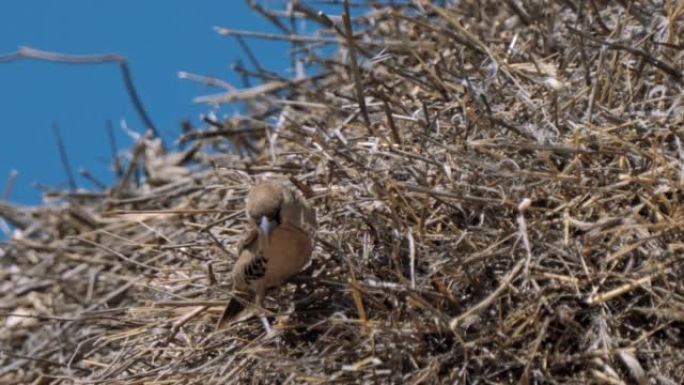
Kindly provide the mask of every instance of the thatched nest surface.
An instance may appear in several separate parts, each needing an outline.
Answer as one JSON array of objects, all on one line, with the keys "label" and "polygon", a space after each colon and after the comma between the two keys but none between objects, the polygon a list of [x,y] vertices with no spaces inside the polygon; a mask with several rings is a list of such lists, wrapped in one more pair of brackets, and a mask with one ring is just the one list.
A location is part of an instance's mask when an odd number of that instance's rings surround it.
[{"label": "thatched nest surface", "polygon": [[[30,209],[3,204],[0,212],[17,230],[0,248],[0,339],[0,383],[218,383],[275,383],[654,384],[678,384],[684,382],[684,207],[683,88],[684,54],[684,7],[681,2],[617,2],[609,7],[598,1],[459,1],[445,7],[425,0],[406,5],[378,6],[355,18],[318,16],[314,3],[292,7],[293,17],[308,18],[322,26],[316,35],[283,35],[294,42],[293,53],[318,67],[316,75],[285,81],[264,75],[259,87],[200,98],[209,103],[245,102],[249,113],[203,127],[189,127],[179,142],[192,146],[185,152],[164,152],[154,138],[141,139],[117,184],[103,192],[58,193],[56,203]],[[230,292],[230,269],[235,258],[235,246],[245,228],[243,199],[250,185],[264,177],[295,178],[317,209],[319,224],[313,262],[294,282],[270,292],[266,303],[279,336],[266,340],[261,323],[253,317],[214,333],[214,324]],[[333,41],[339,48],[334,55],[317,54],[316,49]],[[258,9],[276,19],[287,14]]]}]

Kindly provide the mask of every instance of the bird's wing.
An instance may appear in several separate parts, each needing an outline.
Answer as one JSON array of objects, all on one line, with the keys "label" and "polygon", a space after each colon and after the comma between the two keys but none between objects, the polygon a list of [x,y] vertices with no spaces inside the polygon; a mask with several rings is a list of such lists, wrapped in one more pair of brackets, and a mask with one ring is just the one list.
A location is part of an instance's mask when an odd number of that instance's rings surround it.
[{"label": "bird's wing", "polygon": [[264,277],[267,260],[264,254],[260,248],[260,244],[259,239],[260,235],[257,228],[252,227],[245,236],[238,246],[239,257],[233,269],[233,280],[235,289],[244,291],[249,290],[253,282]]},{"label": "bird's wing", "polygon": [[250,228],[243,238],[238,244],[238,251],[239,257],[233,269],[233,286],[234,290],[233,295],[216,324],[216,330],[220,330],[231,321],[245,308],[244,303],[248,301],[243,292],[249,291],[251,282],[258,278],[259,273],[263,274],[265,268],[259,266],[265,265],[262,258],[258,257],[257,248],[258,232],[256,228]]},{"label": "bird's wing", "polygon": [[302,197],[301,201],[302,207],[302,225],[303,229],[313,237],[317,229],[317,222],[315,210],[309,203],[309,202]]},{"label": "bird's wing", "polygon": [[242,239],[238,242],[237,249],[238,256],[242,256],[243,250],[248,248],[253,249],[255,245],[253,244],[257,241],[258,235],[258,228],[251,226]]},{"label": "bird's wing", "polygon": [[283,194],[284,198],[280,209],[281,219],[283,224],[287,223],[293,226],[297,227],[306,232],[311,236],[315,233],[317,225],[315,210],[304,196],[298,191],[291,188],[285,189]]}]

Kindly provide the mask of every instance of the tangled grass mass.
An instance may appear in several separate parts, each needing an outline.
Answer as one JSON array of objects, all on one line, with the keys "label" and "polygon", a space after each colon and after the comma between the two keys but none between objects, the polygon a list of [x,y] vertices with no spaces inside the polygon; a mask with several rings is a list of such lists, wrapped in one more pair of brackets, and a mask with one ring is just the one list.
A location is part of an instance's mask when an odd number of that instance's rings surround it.
[{"label": "tangled grass mass", "polygon": [[[0,247],[0,383],[38,384],[684,384],[684,73],[684,2],[673,1],[412,1],[300,1],[278,9],[251,1],[250,6],[280,27],[281,35],[216,28],[221,35],[288,40],[296,72],[288,79],[261,69],[238,68],[257,85],[196,98],[211,106],[241,102],[245,113],[224,119],[205,118],[201,126],[186,125],[173,150],[149,134],[135,145],[115,184],[101,191],[52,192],[52,204],[30,208],[0,202],[0,216],[16,229]],[[230,273],[238,240],[245,230],[244,197],[249,187],[263,178],[287,179],[309,196],[319,218],[313,262],[288,285],[268,292],[266,303],[277,337],[268,339],[258,318],[244,319],[217,333],[213,326],[231,294]],[[293,31],[290,19],[317,25],[317,31]],[[185,78],[221,87],[222,81],[185,73]]]}]

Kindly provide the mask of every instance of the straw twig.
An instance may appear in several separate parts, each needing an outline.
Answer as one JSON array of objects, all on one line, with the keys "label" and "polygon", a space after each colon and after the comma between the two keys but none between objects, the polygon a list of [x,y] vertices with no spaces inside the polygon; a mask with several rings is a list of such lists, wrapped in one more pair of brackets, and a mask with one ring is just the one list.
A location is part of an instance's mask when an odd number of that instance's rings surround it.
[{"label": "straw twig", "polygon": [[[196,98],[213,107],[198,124],[188,123],[179,141],[193,143],[182,151],[163,151],[152,136],[137,138],[111,187],[100,192],[47,190],[50,205],[28,208],[0,201],[0,211],[9,239],[0,243],[0,337],[7,355],[0,352],[0,383],[36,383],[54,380],[87,383],[198,383],[437,384],[448,383],[517,384],[679,383],[683,377],[680,326],[684,316],[681,278],[684,274],[684,223],[681,56],[684,7],[674,2],[545,2],[543,11],[525,1],[350,1],[294,1],[279,9],[251,0],[247,3],[281,32],[273,35],[218,29],[227,35],[280,39],[292,43],[292,63],[310,75],[292,80],[272,78],[264,71],[236,67],[245,87],[240,90],[220,79],[184,73],[181,77],[218,88],[221,93]],[[267,293],[264,311],[279,336],[264,339],[260,320],[245,313],[222,332],[213,329],[232,287],[231,270],[247,224],[244,198],[252,184],[274,177],[300,191],[316,209],[318,225],[312,262],[292,283]],[[214,118],[214,105],[240,102],[240,116]],[[311,19],[322,29],[312,34],[300,24]],[[125,159],[113,145],[113,161]],[[244,50],[257,56],[256,45]]]}]

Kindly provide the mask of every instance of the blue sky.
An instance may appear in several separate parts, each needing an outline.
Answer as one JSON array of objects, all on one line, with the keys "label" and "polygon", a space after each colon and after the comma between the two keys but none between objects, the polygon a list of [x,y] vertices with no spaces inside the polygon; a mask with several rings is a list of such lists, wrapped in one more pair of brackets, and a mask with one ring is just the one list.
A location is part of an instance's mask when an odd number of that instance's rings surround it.
[{"label": "blue sky", "polygon": [[[74,54],[116,52],[127,57],[140,96],[155,124],[167,138],[176,138],[182,120],[187,118],[198,124],[200,114],[208,111],[207,106],[192,104],[192,97],[217,92],[217,90],[177,78],[177,71],[183,71],[219,77],[239,87],[240,81],[230,67],[238,59],[248,62],[234,39],[217,35],[212,27],[221,26],[237,29],[276,32],[273,26],[248,8],[242,0],[172,0],[156,1],[128,0],[106,1],[78,0],[4,0],[0,9],[0,53],[9,53],[22,46]],[[107,183],[113,181],[109,167],[110,153],[105,126],[107,120],[112,120],[119,148],[127,148],[132,142],[119,126],[124,118],[130,127],[141,132],[143,128],[128,99],[117,64],[79,66],[24,60],[0,65],[0,195],[11,169],[20,171],[9,201],[25,204],[40,204],[40,192],[31,186],[36,182],[55,187],[67,187],[67,178],[61,165],[52,129],[53,121],[59,125],[75,174],[82,166]],[[263,67],[285,74],[290,65],[286,44],[254,40],[248,40]],[[77,175],[78,187],[95,188]],[[222,108],[220,114],[236,111],[236,106]],[[268,1],[264,4],[278,5],[280,1]]]}]

